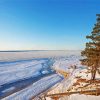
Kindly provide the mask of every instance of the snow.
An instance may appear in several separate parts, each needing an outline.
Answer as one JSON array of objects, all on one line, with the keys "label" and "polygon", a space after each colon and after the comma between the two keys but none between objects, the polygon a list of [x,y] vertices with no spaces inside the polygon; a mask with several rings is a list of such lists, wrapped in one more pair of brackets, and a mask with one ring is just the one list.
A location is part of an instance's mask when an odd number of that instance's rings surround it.
[{"label": "snow", "polygon": [[69,74],[71,75],[66,79],[62,81],[64,82],[62,82],[55,88],[49,92],[47,93],[50,94],[54,94],[52,93],[56,94],[54,93],[60,93],[67,92],[67,91],[73,84],[74,83],[76,82],[75,77],[75,73],[79,72],[77,71],[79,70],[76,70],[71,73],[73,74]]},{"label": "snow", "polygon": [[32,60],[34,61],[30,61],[23,63],[24,62],[21,63],[17,62],[19,63],[9,64],[8,62],[8,64],[4,66],[3,64],[0,64],[1,65],[0,68],[0,85],[7,83],[16,81],[20,79],[23,79],[31,77],[35,77],[39,75],[41,73],[38,71],[42,69],[42,63],[45,63],[45,61],[41,60],[43,61],[36,61]]},{"label": "snow", "polygon": [[18,51],[14,52],[0,52],[0,62],[11,61],[19,61],[23,59],[25,60],[29,59],[42,58],[49,58],[60,57],[64,57],[67,56],[65,57],[72,55],[80,55],[80,51],[78,50],[61,50],[60,51],[58,50],[59,51],[55,50],[48,51],[50,50],[43,50],[45,51],[41,50],[36,50],[38,51],[34,50],[32,51],[28,51],[16,52]]},{"label": "snow", "polygon": [[[100,100],[100,96],[91,96],[93,95],[89,96],[91,95],[78,94],[71,94],[73,95],[63,97],[63,98],[58,99],[61,100]],[[53,100],[51,98],[47,97],[46,96],[46,100]]]},{"label": "snow", "polygon": [[68,97],[70,98],[67,100],[100,100],[100,96],[93,96],[87,95],[81,94],[83,95],[78,94],[74,94]]},{"label": "snow", "polygon": [[[83,70],[79,67],[81,66],[79,59],[81,58],[80,54],[76,54],[72,55],[70,52],[71,55],[66,56],[53,59],[55,60],[55,61],[52,67],[54,69],[57,71],[57,70],[60,71],[58,70],[62,71],[66,72],[65,71],[69,73],[69,76],[62,81],[64,82],[62,82],[55,88],[49,91],[48,94],[59,93],[60,91],[60,93],[64,92],[68,92],[67,89],[68,91],[69,87],[70,89],[74,82],[75,84],[76,80],[76,78],[75,80],[76,74],[80,72],[80,70]],[[77,69],[74,69],[73,66],[77,66]]]},{"label": "snow", "polygon": [[[66,60],[64,61],[60,60],[64,57],[68,58],[68,57],[73,59],[73,54],[74,55],[80,55],[80,52],[78,51],[73,51],[75,52],[71,51],[29,51],[25,52],[25,51],[23,52],[0,52],[0,85],[6,84],[7,83],[14,82],[21,79],[25,79],[31,77],[35,77],[41,74],[44,74],[48,73],[49,72],[46,68],[46,70],[42,70],[43,68],[43,64],[48,64],[47,59],[51,58],[49,57],[54,58],[51,60],[55,60],[55,64],[53,66],[55,67],[51,67],[55,69],[57,65],[58,66],[61,66],[59,65],[63,66],[64,68],[67,66],[64,67],[64,63],[65,64],[68,65],[69,61],[67,58],[67,64],[66,64]],[[70,56],[71,54],[72,56]],[[41,70],[41,73],[40,72]]]},{"label": "snow", "polygon": [[41,72],[43,73],[41,74],[44,74],[49,73],[47,72],[49,71],[45,70]]},{"label": "snow", "polygon": [[[55,59],[55,62],[52,67],[56,70],[60,70],[65,71],[71,73],[68,78],[67,78],[62,82],[55,88],[49,91],[48,94],[64,93],[65,92],[71,91],[75,91],[73,85],[77,80],[76,76],[77,77],[80,77],[84,79],[88,79],[87,80],[91,79],[91,75],[89,72],[87,76],[86,72],[87,74],[87,68],[86,66],[82,66],[80,63],[79,59],[81,59],[81,56],[79,55],[71,55],[69,56]],[[83,95],[78,94],[73,94],[75,95],[65,96],[59,99],[62,100],[100,100],[100,96]],[[99,76],[97,73],[96,78],[100,79],[100,74]],[[79,85],[81,86],[86,85],[84,84],[86,83],[82,83],[82,84]],[[47,100],[51,100],[48,96],[46,99]],[[76,68],[75,70],[73,66],[76,66]],[[75,88],[77,87],[76,85]]]},{"label": "snow", "polygon": [[9,96],[3,99],[4,100],[28,100],[34,96],[35,96],[40,93],[49,88],[53,85],[62,80],[62,79],[59,75],[55,74],[56,75],[52,75],[42,79],[34,83],[30,86],[24,89]]},{"label": "snow", "polygon": [[80,59],[81,58],[79,54],[77,55],[69,55],[66,57],[61,58],[57,59],[55,59],[55,62],[52,67],[57,70],[62,70],[68,72],[72,72],[72,68],[71,67],[75,65],[78,67],[80,66],[79,58]]},{"label": "snow", "polygon": [[[63,79],[62,75],[58,74],[54,74],[44,77],[28,86],[23,89],[20,90],[4,98],[3,100],[28,100],[34,96],[41,95],[39,94],[46,92],[44,91],[48,91],[48,94],[50,94],[62,92],[68,92],[68,90],[74,91],[74,87],[72,87],[73,85],[77,80],[76,76],[77,77],[79,77],[87,79],[87,80],[91,78],[91,74],[89,73],[87,76],[87,69],[86,67],[81,65],[79,59],[81,59],[80,52],[81,51],[31,51],[27,52],[0,52],[0,85],[1,85],[19,80],[27,79],[31,77],[37,77],[41,75],[44,75],[53,71],[54,68],[56,70],[61,70],[70,73],[68,77],[63,80]],[[100,96],[95,96],[76,94],[72,94],[74,95],[66,96],[65,97],[60,99],[61,100],[100,100]],[[12,88],[8,88],[3,91],[4,93],[14,89],[14,87],[10,87]],[[97,74],[97,78],[100,78],[100,75]],[[53,68],[48,70],[48,65],[50,65],[49,67],[51,68]],[[85,84],[83,83],[79,85],[81,86]],[[51,100],[49,97],[47,100]],[[74,68],[76,65],[76,69]],[[76,87],[78,87],[77,85]],[[58,83],[60,84],[57,84]],[[51,88],[52,87],[54,88]]]},{"label": "snow", "polygon": [[[26,90],[23,92],[27,94],[28,97],[29,93],[28,95],[26,91],[31,91],[32,88],[34,89],[35,87],[31,87],[31,88],[24,87],[24,89],[18,89],[18,92],[16,91],[17,87],[18,86],[14,85],[15,83],[16,85],[17,81],[29,79],[32,77],[34,78],[35,76],[35,78],[39,76],[40,77],[41,75],[45,75],[49,73],[53,72],[53,69],[50,69],[53,63],[54,63],[54,59],[56,59],[60,58],[66,54],[66,56],[68,55],[70,51],[29,51],[25,52],[0,52],[0,87],[1,91],[0,92],[1,94],[0,95],[4,95],[1,93],[10,93],[15,94],[23,90],[26,89]],[[53,85],[62,80],[62,77],[59,75],[54,75],[55,77],[51,79],[50,78],[50,83],[48,78],[48,80],[39,81],[44,84],[42,85],[47,87],[42,89],[38,88],[38,91],[36,92],[37,91],[33,91],[37,93],[36,94],[43,92],[41,91],[43,90],[47,90],[47,89],[52,87]],[[39,82],[37,85],[38,79],[37,81],[33,83],[37,86],[36,87],[39,85]],[[8,84],[13,83],[12,87]],[[11,93],[13,92],[11,91],[15,91],[16,93]],[[70,53],[73,54],[73,52]],[[34,95],[35,93],[33,94],[31,95]],[[56,79],[57,77],[57,81]],[[7,88],[6,86],[7,84]],[[14,86],[16,87],[13,87]]]},{"label": "snow", "polygon": [[1,92],[5,93],[3,92],[8,92],[15,89],[15,87],[11,87],[9,88],[8,88],[5,90]]}]

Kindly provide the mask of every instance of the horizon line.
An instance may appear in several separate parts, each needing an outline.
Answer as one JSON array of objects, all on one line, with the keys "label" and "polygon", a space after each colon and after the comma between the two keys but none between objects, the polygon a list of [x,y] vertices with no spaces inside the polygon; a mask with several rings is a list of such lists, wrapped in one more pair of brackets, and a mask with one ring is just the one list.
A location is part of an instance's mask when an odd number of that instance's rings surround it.
[{"label": "horizon line", "polygon": [[22,52],[35,51],[82,51],[80,49],[76,49],[78,50],[74,49],[68,50],[69,49],[65,50],[44,50],[40,49],[42,50],[0,50],[0,52]]}]

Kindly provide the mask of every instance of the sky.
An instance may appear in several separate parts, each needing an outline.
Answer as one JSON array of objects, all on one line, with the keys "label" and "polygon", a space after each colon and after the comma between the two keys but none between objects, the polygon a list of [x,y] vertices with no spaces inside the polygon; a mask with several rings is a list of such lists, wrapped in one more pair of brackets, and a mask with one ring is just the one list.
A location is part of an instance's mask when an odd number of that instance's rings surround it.
[{"label": "sky", "polygon": [[86,35],[90,34],[94,25],[96,22],[96,14],[100,14],[100,0],[0,0],[0,50],[77,50],[84,49],[86,41]]}]

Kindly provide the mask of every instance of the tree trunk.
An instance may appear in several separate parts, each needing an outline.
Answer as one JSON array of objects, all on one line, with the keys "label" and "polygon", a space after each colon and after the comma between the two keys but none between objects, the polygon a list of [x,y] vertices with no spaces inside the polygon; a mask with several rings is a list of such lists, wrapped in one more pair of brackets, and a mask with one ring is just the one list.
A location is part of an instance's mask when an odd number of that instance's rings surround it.
[{"label": "tree trunk", "polygon": [[91,73],[92,75],[92,80],[95,80],[97,68],[97,62],[94,67],[93,65],[92,68]]},{"label": "tree trunk", "polygon": [[92,80],[95,80],[96,72],[96,70],[93,71]]}]

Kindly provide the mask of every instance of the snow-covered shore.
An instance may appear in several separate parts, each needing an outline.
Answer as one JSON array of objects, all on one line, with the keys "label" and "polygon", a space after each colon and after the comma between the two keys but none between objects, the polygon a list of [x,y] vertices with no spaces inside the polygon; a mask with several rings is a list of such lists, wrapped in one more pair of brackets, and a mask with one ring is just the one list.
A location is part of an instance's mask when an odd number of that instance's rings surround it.
[{"label": "snow-covered shore", "polygon": [[33,97],[46,90],[56,83],[62,80],[62,77],[58,76],[60,75],[54,74],[56,75],[52,75],[44,78],[34,83],[30,86],[24,89],[9,96],[1,100],[28,100]]},{"label": "snow-covered shore", "polygon": [[[88,84],[83,82],[77,84],[78,78],[81,79],[85,80],[84,79],[88,80],[91,79],[91,75],[88,71],[86,66],[82,66],[80,63],[79,59],[82,57],[78,55],[70,55],[69,57],[65,58],[63,58],[57,61],[57,59],[55,62],[53,68],[54,66],[55,70],[60,70],[65,71],[70,73],[69,77],[67,78],[55,88],[48,92],[47,95],[57,94],[62,93],[70,92],[74,92],[78,90],[81,91],[88,90],[92,90],[98,87],[94,85],[96,84],[89,85],[91,86],[86,88],[87,89],[83,88],[83,90],[79,88],[84,86]],[[95,96],[97,95],[91,96],[93,95],[77,94],[73,94],[69,96],[68,95],[66,96],[62,96],[58,99],[61,100],[100,100],[100,96]],[[97,72],[96,78],[99,79],[100,79],[100,76]],[[54,100],[48,97],[46,97],[46,100]]]},{"label": "snow-covered shore", "polygon": [[[4,100],[28,100],[33,97],[45,92],[45,91],[50,90],[48,93],[49,94],[64,92],[71,89],[73,84],[77,81],[76,77],[88,78],[90,78],[90,75],[87,76],[87,75],[83,73],[86,73],[86,68],[82,66],[81,65],[79,61],[80,57],[81,59],[80,52],[81,51],[31,51],[27,52],[23,51],[25,52],[0,52],[0,91],[2,94],[7,92],[12,91],[16,88],[15,87],[5,88],[5,90],[2,90],[4,84],[8,84],[21,80],[25,80],[31,78],[37,77],[43,75],[47,77],[44,77],[28,86],[16,92],[11,94],[3,99]],[[73,95],[67,96],[66,97],[59,99],[62,100],[83,100],[84,97],[85,99],[86,100],[91,100],[91,99],[95,100],[99,100],[100,98],[100,96],[89,96],[77,94]],[[50,73],[54,70],[66,71],[68,74],[69,72],[69,76],[63,80],[63,76],[59,74],[61,73],[56,74],[52,74],[48,76],[46,76],[48,73]],[[58,83],[60,84],[55,88],[51,90],[49,89]],[[83,98],[81,99],[81,95]],[[74,68],[77,67],[76,69]],[[51,98],[47,99],[48,100]],[[60,82],[62,83],[59,83]]]},{"label": "snow-covered shore", "polygon": [[[70,54],[73,55],[73,52],[65,51],[31,51],[27,52],[0,52],[0,93],[1,97],[4,93],[7,93],[7,97],[8,99],[10,95],[13,95],[18,93],[23,94],[23,95],[21,98],[24,98],[29,95],[34,96],[34,94],[36,95],[46,90],[62,80],[63,80],[63,76],[61,76],[57,74],[55,76],[53,73],[52,78],[50,75],[50,77],[48,76],[41,79],[42,80],[41,83],[43,85],[41,91],[41,87],[39,87],[40,80],[36,81],[38,82],[33,83],[34,85],[35,83],[34,88],[29,86],[21,89],[18,89],[18,91],[13,93],[14,92],[11,92],[16,90],[16,83],[21,82],[20,80],[22,80],[26,82],[26,79],[28,79],[32,77],[37,77],[43,75],[45,75],[44,76],[53,71],[52,68],[54,69],[53,64],[57,58],[58,59],[61,58],[65,56],[70,56]],[[32,95],[26,91],[32,91],[32,93],[35,87],[37,90],[37,92],[32,94]],[[21,96],[16,95],[16,98]],[[8,95],[10,91],[10,93],[12,94]],[[13,87],[10,85],[13,84]],[[13,98],[9,100],[13,100]],[[21,83],[20,83],[21,85],[23,84]],[[25,99],[28,100],[28,99],[29,98]],[[46,83],[46,88],[45,86]],[[25,92],[20,92],[23,91]]]}]

